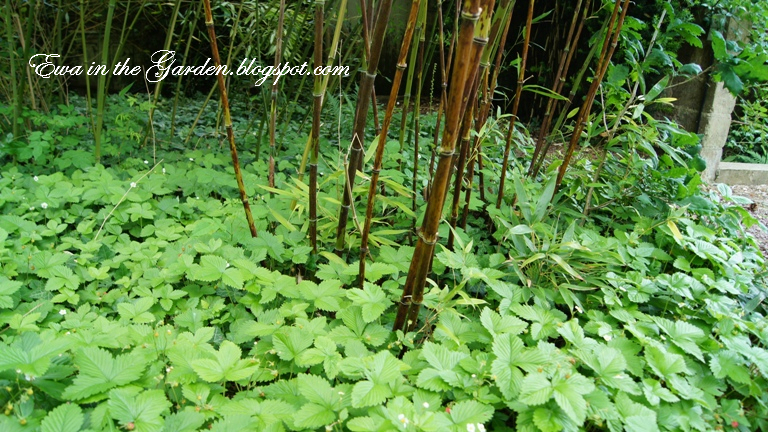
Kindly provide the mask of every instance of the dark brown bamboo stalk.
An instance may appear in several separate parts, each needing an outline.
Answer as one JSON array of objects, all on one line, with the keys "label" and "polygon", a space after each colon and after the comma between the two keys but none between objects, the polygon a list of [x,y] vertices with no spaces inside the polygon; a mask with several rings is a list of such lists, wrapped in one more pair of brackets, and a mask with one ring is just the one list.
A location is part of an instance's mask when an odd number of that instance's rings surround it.
[{"label": "dark brown bamboo stalk", "polygon": [[[500,5],[499,14],[491,30],[490,43],[484,51],[480,66],[483,79],[483,101],[475,123],[475,129],[477,134],[469,160],[467,175],[468,182],[465,194],[465,201],[460,224],[465,229],[468,215],[476,162],[478,167],[480,199],[485,201],[484,178],[482,171],[482,154],[480,133],[486,122],[489,115],[492,101],[501,67],[506,41],[511,23],[512,13],[515,2],[514,0],[507,0]],[[489,84],[489,66],[488,61],[495,51],[496,56],[493,74]],[[499,34],[499,27],[504,22],[503,31]]]},{"label": "dark brown bamboo stalk", "polygon": [[[309,167],[310,174],[309,185],[309,229],[310,243],[313,253],[317,254],[317,174],[319,147],[320,116],[321,114],[324,94],[323,79],[320,75],[314,75],[313,100],[313,118],[311,134],[312,144],[312,149]],[[323,11],[325,0],[315,0],[314,56],[313,63],[315,67],[321,66],[323,59],[323,31],[324,11]]]},{"label": "dark brown bamboo stalk", "polygon": [[[268,184],[270,188],[275,188],[275,169],[276,147],[275,143],[276,139],[275,133],[277,113],[278,81],[277,79],[272,82],[271,96],[269,130],[269,143],[270,149],[268,167]],[[280,0],[278,15],[278,21],[276,33],[276,45],[274,65],[275,69],[279,68],[281,61],[282,53],[283,29],[285,6],[285,0]]]},{"label": "dark brown bamboo stalk", "polygon": [[[439,36],[440,46],[439,52],[441,76],[441,97],[438,109],[432,149],[429,166],[429,176],[427,190],[425,194],[425,199],[428,199],[432,186],[432,182],[434,170],[434,164],[437,153],[438,143],[440,136],[440,126],[442,117],[448,97],[447,89],[448,87],[448,78],[451,66],[450,61],[452,57],[458,31],[453,32],[447,57],[448,61],[447,63],[444,48],[444,25],[442,11],[442,5],[438,5]],[[456,16],[456,24],[458,27],[460,0],[456,0],[455,4]]]},{"label": "dark brown bamboo stalk", "polygon": [[[458,213],[466,161],[469,152],[472,124],[475,115],[477,94],[480,83],[480,68],[475,70],[471,85],[465,97],[466,105],[461,131],[461,145],[456,164],[456,173],[454,183],[454,191],[451,206],[450,226],[455,229],[458,218]],[[490,0],[488,6],[483,10],[478,25],[476,25],[472,48],[472,64],[481,64],[484,56],[485,49],[488,43],[488,37],[491,26],[491,13],[495,4],[495,0]],[[453,249],[454,237],[454,230],[450,230],[447,245],[448,249]]]},{"label": "dark brown bamboo stalk", "polygon": [[[417,108],[414,113],[414,146],[412,184],[412,210],[415,215],[417,208],[418,186],[419,163],[420,155],[420,130],[421,98],[424,80],[423,79],[424,59],[426,40],[426,18],[428,5],[426,2],[421,6],[419,20],[424,24],[420,35],[419,42],[416,70],[418,86],[417,87],[415,105]],[[412,232],[416,232],[416,220],[414,216],[412,219]]]},{"label": "dark brown bamboo stalk", "polygon": [[[561,92],[565,81],[564,77],[569,68],[571,60],[576,49],[589,10],[591,5],[591,0],[587,0],[585,5],[580,14],[579,13],[583,0],[578,0],[575,9],[567,37],[565,43],[565,47],[562,53],[551,91],[557,94]],[[544,147],[544,143],[549,133],[549,128],[553,119],[558,101],[556,98],[550,98],[547,104],[543,120],[540,129],[528,173],[529,178],[536,175],[536,165]],[[578,23],[578,29],[576,32],[577,24],[577,19],[581,14],[581,19]]]},{"label": "dark brown bamboo stalk", "polygon": [[504,189],[512,140],[521,96],[524,83],[527,56],[530,42],[532,19],[535,0],[530,0],[526,22],[526,31],[521,60],[515,97],[512,110],[509,128],[506,139],[506,143],[500,176],[500,180],[499,189],[496,202],[496,209],[500,208],[504,195]]},{"label": "dark brown bamboo stalk", "polygon": [[[598,64],[598,70],[587,94],[586,99],[579,111],[573,133],[563,163],[559,168],[556,184],[556,188],[559,188],[585,125],[589,117],[594,100],[598,89],[608,68],[612,56],[618,43],[618,39],[628,8],[629,0],[616,0],[615,7],[608,25],[604,44]],[[618,10],[621,6],[622,10],[615,29],[611,32]]]},{"label": "dark brown bamboo stalk", "polygon": [[346,175],[345,184],[339,216],[335,249],[336,254],[340,256],[344,249],[346,230],[350,208],[352,204],[352,192],[357,172],[361,166],[364,151],[363,146],[367,117],[374,81],[377,74],[378,64],[393,0],[382,0],[374,28],[370,55],[366,72],[361,77],[354,123],[354,129]]},{"label": "dark brown bamboo stalk", "polygon": [[203,0],[205,11],[206,26],[208,31],[214,63],[217,69],[217,81],[220,93],[222,107],[224,114],[224,121],[231,154],[233,165],[235,175],[242,204],[244,208],[249,229],[252,237],[257,237],[257,233],[244,185],[235,142],[229,107],[228,98],[221,65],[212,15],[210,0]]},{"label": "dark brown bamboo stalk", "polygon": [[369,184],[369,189],[365,220],[361,238],[359,269],[359,279],[361,287],[365,279],[366,258],[368,253],[369,234],[373,216],[373,209],[375,201],[377,185],[382,164],[387,135],[391,122],[404,70],[407,66],[405,62],[411,43],[415,28],[421,0],[412,0],[409,16],[398,59],[397,66],[381,130],[379,134],[371,177]]},{"label": "dark brown bamboo stalk", "polygon": [[415,327],[423,298],[424,286],[437,239],[437,233],[452,168],[452,161],[459,132],[459,124],[462,117],[461,108],[464,91],[471,77],[477,69],[478,64],[470,64],[475,25],[480,16],[482,6],[487,6],[488,0],[465,0],[456,54],[452,68],[450,89],[446,112],[445,128],[439,154],[439,159],[422,225],[418,233],[418,238],[401,298],[398,307],[393,329],[407,331]]}]

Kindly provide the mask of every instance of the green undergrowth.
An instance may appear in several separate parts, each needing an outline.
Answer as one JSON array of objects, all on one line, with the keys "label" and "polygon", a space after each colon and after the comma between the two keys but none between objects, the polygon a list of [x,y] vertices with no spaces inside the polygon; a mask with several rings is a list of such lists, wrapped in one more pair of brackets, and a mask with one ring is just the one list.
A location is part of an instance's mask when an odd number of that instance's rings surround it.
[{"label": "green undergrowth", "polygon": [[[768,364],[764,260],[744,228],[755,222],[725,186],[720,197],[699,192],[697,171],[687,168],[683,149],[691,137],[665,125],[625,130],[614,140],[600,185],[592,180],[596,167],[590,158],[579,161],[557,194],[550,174],[535,182],[513,175],[508,196],[500,210],[473,199],[467,229],[458,229],[454,251],[439,245],[418,330],[407,334],[390,331],[411,257],[409,228],[415,215],[410,209],[408,162],[390,156],[383,172],[387,194],[380,198],[372,238],[373,254],[362,289],[356,281],[358,264],[324,251],[314,258],[307,240],[306,183],[295,178],[295,158],[282,161],[275,190],[266,188],[266,163],[244,154],[242,161],[259,237],[251,238],[242,213],[229,157],[214,144],[192,151],[163,153],[156,166],[150,157],[118,156],[110,168],[81,163],[78,154],[43,149],[21,161],[20,148],[0,170],[0,392],[0,431],[171,431],[296,430],[553,431],[566,430],[655,431],[768,430]],[[332,246],[342,173],[332,154],[326,153],[321,166],[320,227],[322,251]],[[49,139],[65,149],[67,136],[77,136],[77,123],[60,125]],[[578,207],[591,187],[596,189],[588,217]],[[499,156],[489,149],[487,175],[491,179]],[[640,151],[656,154],[649,142],[664,148],[662,157],[637,157]],[[348,239],[353,257],[360,239],[355,233]],[[133,145],[131,152],[149,155],[151,147]],[[23,163],[50,157],[51,164]],[[497,143],[499,133],[486,136],[489,144]]]}]

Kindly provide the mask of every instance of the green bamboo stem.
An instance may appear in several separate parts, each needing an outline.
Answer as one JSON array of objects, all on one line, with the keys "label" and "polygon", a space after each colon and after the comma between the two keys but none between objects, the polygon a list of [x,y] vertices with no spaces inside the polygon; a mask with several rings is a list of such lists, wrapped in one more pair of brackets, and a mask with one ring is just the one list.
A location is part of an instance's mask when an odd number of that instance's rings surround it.
[{"label": "green bamboo stem", "polygon": [[496,209],[500,208],[504,195],[504,189],[512,140],[523,87],[526,68],[526,62],[530,42],[532,19],[535,0],[530,0],[526,22],[526,30],[516,90],[515,99],[513,103],[509,128],[507,135],[504,154],[500,176],[500,180],[499,189],[496,202]]},{"label": "green bamboo stem", "polygon": [[[414,133],[414,150],[413,161],[412,184],[412,204],[411,208],[415,215],[417,208],[418,186],[419,160],[420,156],[420,123],[421,97],[424,83],[423,76],[425,47],[426,43],[426,32],[422,31],[420,36],[416,69],[416,78],[418,83],[418,87],[416,93],[415,105],[417,108],[414,113],[414,123],[413,127]],[[421,6],[420,12],[424,14],[422,21],[426,22],[427,5],[426,2]],[[416,233],[416,219],[412,217],[412,231]]]},{"label": "green bamboo stem", "polygon": [[[561,184],[579,139],[589,117],[595,96],[607,70],[612,56],[618,43],[618,39],[628,8],[629,0],[620,0],[616,0],[615,6],[608,27],[609,31],[606,34],[605,40],[598,63],[598,70],[596,75],[593,80],[584,102],[580,109],[571,139],[569,143],[563,163],[559,168],[558,175],[556,181],[556,189]],[[616,24],[615,31],[613,27],[619,8],[621,8],[621,13]]]},{"label": "green bamboo stem", "polygon": [[[312,141],[312,153],[310,162],[309,201],[309,229],[310,243],[313,253],[317,254],[317,177],[319,142],[320,120],[324,94],[323,89],[323,79],[318,75],[314,75],[313,100],[313,119],[311,135]],[[314,60],[314,65],[322,65],[323,59],[323,30],[324,18],[323,9],[325,0],[315,0],[315,7]]]},{"label": "green bamboo stem", "polygon": [[481,6],[485,7],[489,1],[473,0],[465,0],[456,54],[452,68],[450,92],[446,106],[446,122],[436,171],[423,222],[418,234],[418,238],[401,298],[398,307],[393,330],[409,331],[415,327],[423,298],[424,286],[437,239],[437,233],[452,168],[452,161],[459,132],[459,124],[462,117],[461,108],[466,85],[470,84],[469,80],[479,65],[470,63],[475,24],[480,16]]},{"label": "green bamboo stem", "polygon": [[374,28],[371,46],[371,54],[369,58],[367,70],[360,80],[360,84],[354,122],[354,129],[346,175],[345,184],[336,235],[335,253],[340,256],[344,250],[346,230],[352,199],[353,187],[357,173],[361,166],[364,151],[363,144],[365,137],[365,129],[372,90],[375,78],[377,74],[379,60],[384,40],[385,33],[391,10],[393,0],[382,0]]},{"label": "green bamboo stem", "polygon": [[[407,127],[407,120],[410,110],[410,104],[413,87],[413,82],[415,74],[415,67],[408,68],[403,98],[399,136],[400,170],[402,173],[403,165],[403,158],[405,139],[405,135]],[[417,19],[415,31],[416,38],[412,38],[412,46],[410,50],[410,56],[407,64],[415,65],[418,54],[418,45],[420,38],[420,34],[422,31],[423,23],[421,20],[421,14]]]},{"label": "green bamboo stem", "polygon": [[[433,144],[430,159],[428,173],[428,183],[424,199],[428,199],[431,192],[434,167],[440,135],[440,126],[445,105],[448,97],[447,93],[448,83],[447,83],[450,64],[446,64],[446,59],[444,47],[445,43],[444,38],[444,25],[442,11],[442,4],[438,4],[438,9],[439,53],[441,77],[441,95],[436,118],[436,122],[433,139]],[[447,58],[451,59],[455,40],[458,32],[454,32],[451,41]],[[458,14],[458,0],[457,1],[456,9]]]},{"label": "green bamboo stem", "polygon": [[361,239],[359,270],[359,280],[361,287],[365,279],[366,258],[368,254],[369,235],[372,222],[377,186],[382,164],[387,135],[391,122],[402,78],[403,72],[407,66],[405,62],[413,37],[420,8],[421,0],[412,0],[411,7],[398,59],[396,72],[392,82],[392,86],[381,130],[379,134],[371,177],[369,183],[368,199],[366,209],[366,214]]},{"label": "green bamboo stem", "polygon": [[205,21],[210,40],[212,54],[217,71],[217,82],[221,99],[221,103],[224,113],[224,121],[232,159],[234,171],[242,204],[244,208],[249,229],[252,237],[257,237],[257,233],[244,185],[236,148],[229,107],[228,98],[218,50],[211,8],[210,0],[203,0],[205,11]]},{"label": "green bamboo stem", "polygon": [[[279,84],[276,79],[272,84],[270,104],[269,139],[269,143],[270,149],[268,167],[268,186],[275,189],[275,157],[276,159],[275,133],[277,113],[277,101]],[[285,0],[280,0],[278,22],[276,33],[276,45],[274,67],[278,68],[282,59],[282,50],[283,28],[285,4]],[[320,8],[320,19],[322,19],[322,9],[324,1],[319,3],[316,1],[317,8]],[[315,50],[318,51],[317,41],[315,41]],[[318,50],[322,51],[322,44]],[[315,145],[313,135],[313,148]],[[313,123],[313,134],[315,125]],[[322,29],[322,22],[319,24]],[[316,22],[316,30],[318,24]],[[317,38],[317,33],[314,37]]]},{"label": "green bamboo stem", "polygon": [[[79,22],[81,41],[83,52],[83,65],[89,65],[87,54],[87,47],[84,26],[85,19],[84,14],[85,7],[84,4],[84,0],[80,0],[80,9]],[[91,124],[91,128],[95,136],[96,125],[93,113],[91,95],[90,77],[87,73],[85,76],[86,92],[86,108],[88,117]]]},{"label": "green bamboo stem", "polygon": [[[171,115],[170,122],[169,143],[172,143],[175,131],[175,122],[179,98],[181,91],[181,84],[183,76],[180,74],[177,79],[176,84],[176,90],[174,93],[174,100]],[[189,20],[189,33],[186,41],[184,54],[183,57],[184,64],[187,64],[191,44],[194,34],[195,25],[195,20]],[[196,17],[199,13],[203,3],[199,3],[197,11],[194,14]]]},{"label": "green bamboo stem", "polygon": [[21,98],[21,94],[17,78],[17,68],[15,46],[13,34],[12,9],[10,0],[6,0],[4,16],[7,45],[9,50],[10,70],[13,103],[12,126],[12,133],[15,138],[20,136],[20,126],[22,105]]},{"label": "green bamboo stem", "polygon": [[[97,88],[97,106],[96,123],[94,131],[94,141],[95,149],[94,154],[96,164],[100,163],[101,153],[101,145],[104,111],[104,106],[107,92],[106,85],[106,74],[99,74]],[[112,65],[109,63],[109,48],[111,28],[114,15],[116,0],[110,0],[109,2],[102,46],[101,64],[107,66],[107,70],[111,70]]]}]

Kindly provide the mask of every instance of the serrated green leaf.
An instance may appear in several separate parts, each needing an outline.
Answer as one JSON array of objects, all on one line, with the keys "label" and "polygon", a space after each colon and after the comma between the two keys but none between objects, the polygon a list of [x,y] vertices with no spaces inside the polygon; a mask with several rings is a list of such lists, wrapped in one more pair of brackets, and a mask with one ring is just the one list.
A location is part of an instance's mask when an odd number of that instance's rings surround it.
[{"label": "serrated green leaf", "polygon": [[541,405],[550,400],[553,394],[553,389],[548,379],[541,373],[534,373],[526,376],[522,382],[522,390],[519,399],[521,402],[527,405]]},{"label": "serrated green leaf", "polygon": [[473,400],[466,400],[457,403],[451,408],[450,417],[455,425],[462,426],[469,424],[483,424],[489,421],[493,415],[494,410],[493,407],[489,406]]},{"label": "serrated green leaf", "polygon": [[86,347],[75,354],[74,364],[79,367],[80,372],[73,381],[72,385],[65,389],[63,397],[74,400],[86,398],[106,391],[117,386],[124,385],[139,379],[146,365],[145,361],[139,356],[131,354],[119,355],[113,359],[110,353],[103,349],[95,347]]},{"label": "serrated green leaf", "polygon": [[355,384],[352,391],[352,405],[356,408],[361,408],[378,405],[384,403],[392,394],[391,390],[387,384],[375,384],[373,381],[365,380]]},{"label": "serrated green leaf", "polygon": [[84,421],[82,410],[78,405],[65,403],[51,410],[41,422],[41,432],[78,432],[80,431]]},{"label": "serrated green leaf", "polygon": [[134,431],[139,432],[159,432],[163,430],[164,421],[161,414],[171,406],[162,390],[149,390],[136,394],[140,391],[136,388],[123,388],[110,391],[108,405],[110,415],[124,427],[131,423],[134,425]]},{"label": "serrated green leaf", "polygon": [[307,403],[300,408],[294,415],[294,420],[297,426],[302,428],[315,429],[333,423],[336,419],[336,413],[325,406],[318,405],[313,403]]},{"label": "serrated green leaf", "polygon": [[582,424],[586,418],[587,410],[587,405],[583,395],[592,392],[595,387],[593,381],[580,374],[576,373],[572,375],[555,376],[552,381],[553,395],[558,405],[568,416],[571,419],[578,424]]}]

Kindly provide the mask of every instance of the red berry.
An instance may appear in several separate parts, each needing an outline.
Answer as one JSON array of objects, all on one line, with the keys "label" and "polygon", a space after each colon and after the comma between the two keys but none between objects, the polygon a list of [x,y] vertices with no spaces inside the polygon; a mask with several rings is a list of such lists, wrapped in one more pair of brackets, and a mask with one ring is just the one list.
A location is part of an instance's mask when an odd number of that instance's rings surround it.
[{"label": "red berry", "polygon": [[738,421],[735,421],[735,420],[731,422],[731,426],[734,428],[737,428],[739,425]]},{"label": "red berry", "polygon": [[446,407],[445,410],[445,412],[450,414],[451,412],[451,411],[450,407]]},{"label": "red berry", "polygon": [[133,422],[129,422],[126,426],[126,429],[130,431],[134,430],[135,428],[135,424]]}]

